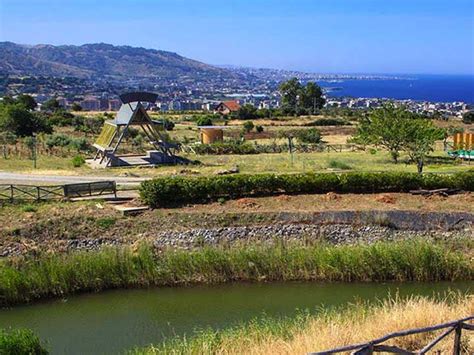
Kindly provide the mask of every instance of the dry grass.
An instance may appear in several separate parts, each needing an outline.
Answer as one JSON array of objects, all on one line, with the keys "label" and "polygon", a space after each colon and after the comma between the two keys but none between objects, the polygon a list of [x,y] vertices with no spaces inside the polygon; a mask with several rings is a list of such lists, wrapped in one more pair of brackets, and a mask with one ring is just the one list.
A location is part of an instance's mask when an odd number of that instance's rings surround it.
[{"label": "dry grass", "polygon": [[[173,354],[254,354],[304,354],[314,351],[322,351],[336,347],[369,341],[396,331],[428,326],[462,318],[474,313],[474,297],[456,295],[454,301],[446,299],[436,301],[430,298],[416,297],[409,299],[393,299],[374,306],[356,305],[340,313],[332,312],[314,317],[310,316],[304,321],[287,322],[282,325],[276,320],[263,322],[258,325],[252,324],[235,329],[218,332],[205,332],[190,340],[182,339],[158,347],[135,351],[138,354],[168,353]],[[414,351],[423,347],[443,331],[438,331],[389,340],[386,344],[395,345]],[[474,349],[474,334],[464,331],[462,338],[463,354],[472,353]],[[451,353],[453,344],[453,335],[450,335],[434,348],[444,354]]]},{"label": "dry grass", "polygon": [[[414,298],[405,302],[393,301],[386,302],[375,311],[364,314],[359,313],[349,316],[343,314],[315,320],[309,323],[308,327],[295,335],[291,341],[282,341],[278,339],[270,339],[248,348],[247,354],[301,354],[319,350],[320,351],[330,348],[368,341],[399,330],[423,327],[461,318],[469,315],[474,314],[474,297],[469,297],[452,306],[446,302],[438,302],[422,298]],[[412,350],[419,350],[427,344],[440,332],[427,333],[392,339],[389,344]],[[435,349],[447,353],[452,350],[452,335]],[[468,348],[469,352],[474,350],[474,336],[465,332],[463,345]]]}]

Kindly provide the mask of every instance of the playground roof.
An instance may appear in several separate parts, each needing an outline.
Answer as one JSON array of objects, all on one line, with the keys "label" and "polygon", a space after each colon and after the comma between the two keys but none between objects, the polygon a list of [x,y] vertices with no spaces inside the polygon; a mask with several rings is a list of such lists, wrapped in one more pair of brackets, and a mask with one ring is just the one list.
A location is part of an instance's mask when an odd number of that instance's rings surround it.
[{"label": "playground roof", "polygon": [[146,120],[150,121],[145,109],[140,102],[129,102],[131,103],[122,104],[115,118],[111,123],[112,123],[118,126],[138,124],[144,123]]}]

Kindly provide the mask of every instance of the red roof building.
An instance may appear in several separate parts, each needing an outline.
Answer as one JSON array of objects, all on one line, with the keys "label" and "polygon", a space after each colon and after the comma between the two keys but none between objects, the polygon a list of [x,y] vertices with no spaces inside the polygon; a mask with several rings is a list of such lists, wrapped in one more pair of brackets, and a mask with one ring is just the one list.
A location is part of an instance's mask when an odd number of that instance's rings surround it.
[{"label": "red roof building", "polygon": [[215,109],[215,112],[220,114],[227,115],[231,113],[231,112],[235,112],[239,110],[240,109],[240,105],[237,101],[231,100],[233,101],[224,101],[220,103],[219,104]]}]

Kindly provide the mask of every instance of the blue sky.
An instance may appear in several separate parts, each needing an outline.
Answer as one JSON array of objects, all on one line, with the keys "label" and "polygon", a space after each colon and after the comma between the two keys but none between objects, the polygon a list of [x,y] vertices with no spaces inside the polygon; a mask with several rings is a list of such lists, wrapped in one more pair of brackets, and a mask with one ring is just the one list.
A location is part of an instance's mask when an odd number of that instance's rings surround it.
[{"label": "blue sky", "polygon": [[231,1],[195,0],[47,0],[0,0],[0,40],[28,44],[46,43],[55,44],[80,44],[98,42],[168,50],[208,63],[303,70],[316,72],[474,74],[474,0],[252,0]]}]

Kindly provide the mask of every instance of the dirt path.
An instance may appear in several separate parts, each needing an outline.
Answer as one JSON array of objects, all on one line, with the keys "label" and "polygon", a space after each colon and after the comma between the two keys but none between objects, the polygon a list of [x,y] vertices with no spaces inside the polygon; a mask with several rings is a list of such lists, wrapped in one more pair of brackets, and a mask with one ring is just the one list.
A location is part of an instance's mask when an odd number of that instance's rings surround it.
[{"label": "dirt path", "polygon": [[94,181],[113,180],[120,186],[137,186],[141,182],[147,179],[142,177],[129,177],[107,176],[84,175],[82,176],[68,176],[45,174],[15,173],[0,171],[0,184],[20,184],[43,185],[51,185],[56,184],[56,185],[72,183],[90,182]]}]

